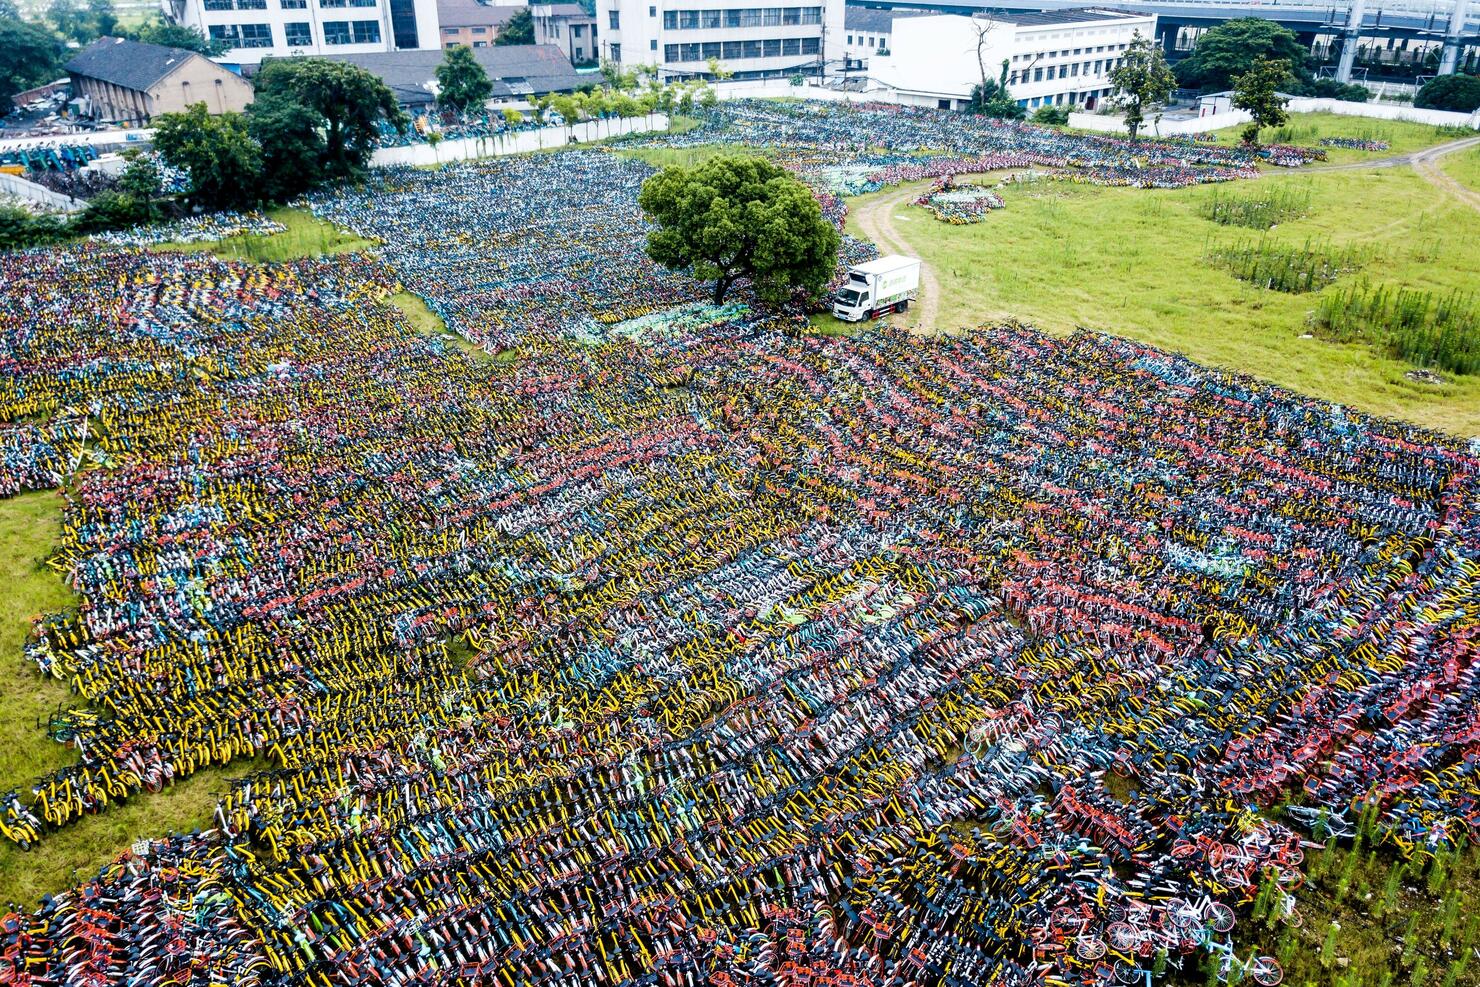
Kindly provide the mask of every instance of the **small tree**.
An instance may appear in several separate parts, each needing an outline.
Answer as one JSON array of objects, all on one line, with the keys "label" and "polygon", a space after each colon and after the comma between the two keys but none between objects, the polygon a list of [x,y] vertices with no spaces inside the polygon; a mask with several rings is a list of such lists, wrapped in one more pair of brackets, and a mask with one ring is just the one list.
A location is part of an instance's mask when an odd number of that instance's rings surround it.
[{"label": "small tree", "polygon": [[1480,108],[1480,77],[1454,74],[1436,77],[1425,84],[1419,91],[1414,100],[1414,107],[1454,111],[1468,113]]},{"label": "small tree", "polygon": [[1124,120],[1131,138],[1135,139],[1145,119],[1145,113],[1148,108],[1164,104],[1175,87],[1176,81],[1159,46],[1136,32],[1117,66],[1108,76],[1112,87],[1111,101],[1124,110]]},{"label": "small tree", "polygon": [[448,49],[443,61],[436,70],[440,102],[460,114],[465,114],[470,107],[481,110],[493,92],[493,85],[482,65],[477,60],[471,48],[460,45]]},{"label": "small tree", "polygon": [[529,8],[525,6],[519,8],[499,32],[494,42],[495,46],[531,45],[535,42],[533,21]]},{"label": "small tree", "polygon": [[1245,144],[1257,144],[1260,128],[1281,126],[1289,118],[1286,110],[1287,98],[1279,93],[1279,88],[1288,84],[1291,79],[1288,62],[1258,59],[1250,70],[1236,79],[1233,104],[1237,108],[1247,110],[1253,119],[1240,133]]},{"label": "small tree", "polygon": [[188,173],[191,183],[190,198],[199,205],[212,209],[241,208],[255,203],[261,174],[261,160],[258,146],[249,135],[243,114],[229,113],[212,116],[203,102],[192,104],[185,112],[163,114],[156,122],[154,146],[167,163]]},{"label": "small tree", "polygon": [[135,153],[128,158],[128,162],[117,186],[119,192],[142,202],[151,203],[159,196],[161,189],[161,177],[159,169],[151,157]]},{"label": "small tree", "polygon": [[223,54],[230,48],[226,42],[208,37],[195,28],[154,19],[146,22],[131,33],[132,40],[193,51],[209,57],[215,57]]},{"label": "small tree", "polygon": [[715,81],[724,81],[733,78],[734,72],[723,67],[723,66],[718,58],[710,58],[707,63],[708,72],[711,79]]},{"label": "small tree", "polygon": [[248,132],[261,148],[263,178],[261,187],[263,199],[286,203],[319,184],[323,177],[323,160],[326,154],[325,121],[321,115],[284,92],[268,90],[260,92],[247,110]]},{"label": "small tree", "polygon": [[798,289],[816,295],[834,274],[840,238],[808,187],[779,166],[758,157],[716,156],[693,168],[671,167],[646,180],[639,195],[639,205],[659,227],[650,235],[647,252],[656,262],[672,269],[686,269],[701,280],[714,279],[713,301],[720,304],[737,278],[749,277],[758,298],[769,304],[781,304]]},{"label": "small tree", "polygon": [[258,99],[277,96],[294,101],[322,118],[324,150],[321,162],[324,178],[335,179],[355,176],[364,169],[380,135],[380,124],[383,119],[400,132],[408,125],[407,117],[399,108],[392,92],[379,77],[355,65],[315,58],[270,59],[256,76],[256,94]]},{"label": "small tree", "polygon": [[1009,61],[1003,60],[998,80],[985,82],[973,87],[970,107],[972,112],[997,119],[1020,120],[1025,116],[1026,111],[1011,95],[1007,85]]}]

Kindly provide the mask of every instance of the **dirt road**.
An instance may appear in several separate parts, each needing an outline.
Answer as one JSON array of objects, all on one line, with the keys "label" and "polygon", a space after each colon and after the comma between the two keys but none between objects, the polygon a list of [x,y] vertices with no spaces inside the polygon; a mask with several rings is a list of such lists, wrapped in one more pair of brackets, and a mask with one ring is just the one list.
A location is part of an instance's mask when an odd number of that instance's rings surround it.
[{"label": "dirt road", "polygon": [[[909,202],[917,193],[911,190],[896,188],[854,210],[853,215],[865,236],[879,247],[881,253],[896,253],[912,256],[919,256],[902,234],[896,224],[894,212]],[[937,316],[940,294],[939,282],[929,265],[922,263],[920,288],[916,300],[904,318],[905,323],[918,331],[927,332],[938,331]],[[921,211],[920,216],[929,215]]]}]

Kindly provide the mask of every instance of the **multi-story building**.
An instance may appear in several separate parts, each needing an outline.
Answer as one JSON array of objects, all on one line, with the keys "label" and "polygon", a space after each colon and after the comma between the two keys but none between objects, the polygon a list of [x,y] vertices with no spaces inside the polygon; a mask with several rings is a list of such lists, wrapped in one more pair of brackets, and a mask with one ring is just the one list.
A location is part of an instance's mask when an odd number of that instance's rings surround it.
[{"label": "multi-story building", "polygon": [[444,48],[462,45],[473,47],[485,47],[493,43],[502,29],[523,5],[498,5],[481,3],[476,0],[436,0],[440,45]]},{"label": "multi-story building", "polygon": [[709,77],[711,60],[738,79],[833,75],[843,67],[843,0],[748,0],[752,3],[810,3],[806,6],[737,6],[742,0],[599,0],[598,9],[602,57],[627,67],[656,64],[663,79]]},{"label": "multi-story building", "polygon": [[874,56],[869,73],[874,81],[894,90],[901,102],[943,108],[964,108],[983,76],[996,81],[1006,61],[1009,93],[1027,110],[1046,105],[1071,105],[1092,109],[1110,93],[1109,72],[1117,65],[1134,36],[1154,37],[1157,16],[1103,8],[1075,8],[1037,13],[966,16],[944,15],[897,20],[893,25],[888,56]]},{"label": "multi-story building", "polygon": [[599,58],[597,34],[597,19],[577,3],[531,4],[530,9],[533,21],[535,43],[554,45],[562,49],[573,64],[578,66],[595,64]]},{"label": "multi-story building", "polygon": [[850,71],[867,70],[870,60],[875,56],[889,54],[893,22],[897,19],[921,16],[921,12],[867,8],[850,5],[845,8],[844,29],[844,47]]},{"label": "multi-story building", "polygon": [[161,0],[165,12],[174,22],[193,28],[230,46],[220,61],[238,66],[259,64],[266,57],[362,53],[440,47],[436,0]]}]

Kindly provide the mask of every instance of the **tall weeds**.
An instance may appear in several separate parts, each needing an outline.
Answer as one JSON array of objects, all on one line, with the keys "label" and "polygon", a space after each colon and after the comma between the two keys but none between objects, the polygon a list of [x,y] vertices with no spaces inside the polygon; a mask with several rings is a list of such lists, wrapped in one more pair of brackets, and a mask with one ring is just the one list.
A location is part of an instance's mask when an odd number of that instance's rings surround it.
[{"label": "tall weeds", "polygon": [[1473,296],[1455,291],[1443,296],[1424,290],[1371,285],[1365,282],[1323,296],[1312,318],[1313,326],[1324,334],[1341,342],[1361,341],[1384,346],[1392,355],[1421,366],[1439,368],[1458,374],[1480,374],[1480,313]]}]

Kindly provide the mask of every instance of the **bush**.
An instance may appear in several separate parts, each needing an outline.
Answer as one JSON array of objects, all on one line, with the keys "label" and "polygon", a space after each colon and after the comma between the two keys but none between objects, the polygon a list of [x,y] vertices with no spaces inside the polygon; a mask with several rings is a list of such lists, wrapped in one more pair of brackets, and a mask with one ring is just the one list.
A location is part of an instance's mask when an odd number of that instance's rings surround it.
[{"label": "bush", "polygon": [[35,215],[23,209],[0,205],[0,249],[19,249],[50,244],[64,239],[67,235],[66,225],[55,216],[49,214]]},{"label": "bush", "polygon": [[1420,89],[1414,100],[1414,107],[1469,113],[1480,107],[1480,77],[1465,75],[1449,75],[1434,78]]},{"label": "bush", "polygon": [[155,221],[158,211],[152,202],[146,199],[140,199],[123,192],[109,191],[100,194],[91,200],[83,211],[75,216],[70,225],[74,233],[89,234],[126,228]]},{"label": "bush", "polygon": [[1069,121],[1070,109],[1066,106],[1050,106],[1039,107],[1034,113],[1032,119],[1035,123],[1047,125],[1067,125]]},{"label": "bush", "polygon": [[1364,283],[1323,296],[1313,318],[1315,327],[1341,342],[1362,341],[1384,345],[1394,356],[1425,367],[1435,367],[1459,374],[1480,374],[1480,312],[1472,297],[1457,292],[1438,297],[1427,291],[1402,288],[1395,292],[1385,287],[1372,287]]},{"label": "bush", "polygon": [[1345,84],[1333,79],[1309,79],[1297,85],[1295,95],[1311,97],[1335,99],[1354,102],[1367,102],[1371,97],[1371,91],[1359,84]]}]

